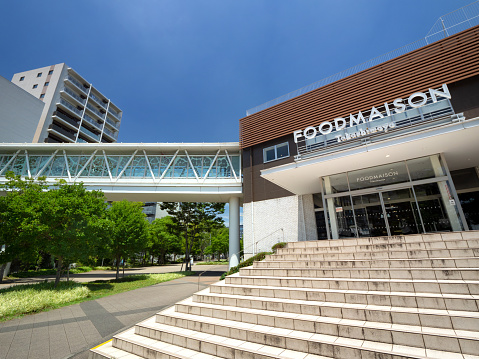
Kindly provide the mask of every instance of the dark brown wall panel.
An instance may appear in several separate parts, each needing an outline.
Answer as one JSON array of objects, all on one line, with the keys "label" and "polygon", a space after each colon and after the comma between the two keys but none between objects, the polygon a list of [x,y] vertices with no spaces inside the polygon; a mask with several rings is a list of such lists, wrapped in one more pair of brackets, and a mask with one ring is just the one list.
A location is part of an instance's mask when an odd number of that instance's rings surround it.
[{"label": "dark brown wall panel", "polygon": [[293,131],[339,117],[347,117],[351,113],[355,114],[359,111],[369,110],[373,106],[378,106],[385,102],[390,102],[399,97],[406,97],[417,91],[424,91],[432,87],[438,87],[445,83],[449,84],[479,75],[479,25],[457,34],[348,77],[246,117],[240,120],[240,142],[243,149],[248,147],[284,136],[291,135]]}]

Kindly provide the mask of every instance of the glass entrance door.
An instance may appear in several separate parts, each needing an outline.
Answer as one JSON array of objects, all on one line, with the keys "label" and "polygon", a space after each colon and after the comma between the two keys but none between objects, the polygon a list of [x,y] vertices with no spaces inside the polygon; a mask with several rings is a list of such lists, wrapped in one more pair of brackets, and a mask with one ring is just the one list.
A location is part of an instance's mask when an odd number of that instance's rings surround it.
[{"label": "glass entrance door", "polygon": [[411,188],[402,189],[393,191],[381,192],[383,200],[385,213],[387,218],[387,222],[391,236],[392,235],[417,234],[422,232],[421,221],[415,199]]},{"label": "glass entrance door", "polygon": [[384,213],[379,193],[370,193],[372,194],[361,195],[352,197],[353,201],[358,237],[381,236],[387,236],[388,234]]}]

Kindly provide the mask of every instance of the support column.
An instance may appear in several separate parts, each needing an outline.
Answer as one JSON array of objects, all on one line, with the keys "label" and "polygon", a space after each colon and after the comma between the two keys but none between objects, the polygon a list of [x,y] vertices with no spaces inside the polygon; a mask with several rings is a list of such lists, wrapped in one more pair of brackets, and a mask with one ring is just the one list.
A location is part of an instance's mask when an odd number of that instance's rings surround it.
[{"label": "support column", "polygon": [[239,234],[240,224],[240,216],[239,205],[240,201],[238,197],[231,197],[229,201],[229,268],[239,265],[240,253],[240,238]]}]

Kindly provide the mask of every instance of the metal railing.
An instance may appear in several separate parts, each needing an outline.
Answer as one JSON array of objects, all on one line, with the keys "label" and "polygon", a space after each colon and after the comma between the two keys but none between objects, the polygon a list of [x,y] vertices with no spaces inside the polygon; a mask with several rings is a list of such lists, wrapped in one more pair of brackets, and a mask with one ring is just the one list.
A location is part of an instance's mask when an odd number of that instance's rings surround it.
[{"label": "metal railing", "polygon": [[94,99],[92,100],[96,100],[94,101],[96,102],[105,109],[106,109],[106,105],[101,99],[96,96],[91,92],[90,93],[90,97]]},{"label": "metal railing", "polygon": [[479,1],[458,9],[439,18],[425,37],[419,40],[355,66],[343,71],[311,84],[255,107],[246,111],[246,115],[248,116],[278,104],[347,77],[395,58],[462,31],[479,24]]},{"label": "metal railing", "polygon": [[82,104],[84,105],[85,103],[85,99],[82,98],[73,91],[67,87],[65,86],[63,90],[65,92],[70,96],[74,98],[74,99],[78,101]]},{"label": "metal railing", "polygon": [[88,89],[84,87],[81,83],[71,76],[69,75],[68,74],[67,79],[86,94],[88,94]]},{"label": "metal railing", "polygon": [[89,103],[87,103],[86,106],[87,108],[102,119],[104,119],[104,117],[105,115],[100,112],[93,106]]},{"label": "metal railing", "polygon": [[78,109],[67,101],[62,98],[60,98],[60,104],[61,104],[80,116],[82,116],[83,111],[82,111]]}]

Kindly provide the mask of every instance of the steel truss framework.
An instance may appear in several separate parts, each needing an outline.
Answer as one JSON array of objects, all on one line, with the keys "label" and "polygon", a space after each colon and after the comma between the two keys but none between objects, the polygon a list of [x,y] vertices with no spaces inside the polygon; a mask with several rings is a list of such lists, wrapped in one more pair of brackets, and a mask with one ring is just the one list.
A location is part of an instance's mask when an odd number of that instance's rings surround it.
[{"label": "steel truss framework", "polygon": [[173,180],[184,179],[199,183],[226,180],[241,183],[240,154],[229,154],[227,149],[222,150],[218,149],[215,154],[207,155],[188,154],[188,150],[178,150],[170,154],[148,154],[145,149],[137,149],[129,154],[115,154],[103,149],[95,149],[88,153],[70,153],[64,149],[57,149],[50,153],[39,153],[26,149],[20,149],[13,153],[0,153],[0,177],[4,177],[8,171],[12,171],[17,175],[35,178],[45,176],[49,180],[59,178],[68,179],[69,182],[81,181],[87,179],[108,179],[113,182],[124,180],[145,179],[152,183],[159,184]]}]

